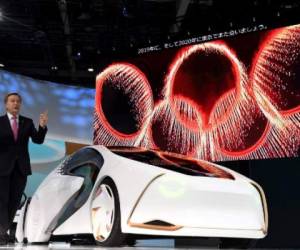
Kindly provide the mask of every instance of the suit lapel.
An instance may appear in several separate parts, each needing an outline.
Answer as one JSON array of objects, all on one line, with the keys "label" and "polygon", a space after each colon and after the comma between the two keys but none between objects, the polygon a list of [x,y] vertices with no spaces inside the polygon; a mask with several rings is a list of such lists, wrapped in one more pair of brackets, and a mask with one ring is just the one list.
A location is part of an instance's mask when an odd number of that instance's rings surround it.
[{"label": "suit lapel", "polygon": [[[4,115],[3,117],[5,129],[7,131],[9,131],[10,138],[15,142],[13,133],[9,119],[7,115]],[[24,117],[23,117],[19,115],[18,131],[18,135],[17,142],[19,141],[22,135],[24,127]]]},{"label": "suit lapel", "polygon": [[8,131],[9,134],[11,138],[11,140],[15,141],[14,138],[13,132],[11,126],[9,119],[7,115],[4,115],[3,117],[4,123],[3,125],[5,126],[4,130]]}]

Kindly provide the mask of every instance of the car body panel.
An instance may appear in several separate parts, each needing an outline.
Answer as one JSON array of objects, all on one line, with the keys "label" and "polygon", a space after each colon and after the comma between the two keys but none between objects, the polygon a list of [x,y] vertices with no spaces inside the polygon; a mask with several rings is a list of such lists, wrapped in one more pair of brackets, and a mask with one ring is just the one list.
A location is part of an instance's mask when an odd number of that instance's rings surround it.
[{"label": "car body panel", "polygon": [[74,176],[62,176],[55,171],[50,174],[40,186],[36,192],[33,196],[29,205],[28,210],[26,214],[25,232],[28,242],[43,242],[48,241],[50,237],[52,232],[48,229],[54,221],[66,202],[81,188],[83,182],[83,178],[78,177]]},{"label": "car body panel", "polygon": [[83,178],[59,173],[60,166],[47,177],[33,196],[26,215],[24,236],[31,242],[43,242],[48,241],[51,235],[92,234],[91,202],[96,189],[105,178],[110,178],[115,184],[118,192],[121,216],[121,229],[123,233],[151,235],[222,237],[263,238],[267,232],[268,217],[266,200],[263,191],[257,183],[233,171],[215,164],[205,162],[205,163],[231,174],[233,179],[202,176],[192,176],[119,156],[104,146],[87,146],[100,153],[104,160],[103,164],[88,198],[83,205],[61,224],[51,229],[51,224],[68,199],[77,192],[83,184]]}]

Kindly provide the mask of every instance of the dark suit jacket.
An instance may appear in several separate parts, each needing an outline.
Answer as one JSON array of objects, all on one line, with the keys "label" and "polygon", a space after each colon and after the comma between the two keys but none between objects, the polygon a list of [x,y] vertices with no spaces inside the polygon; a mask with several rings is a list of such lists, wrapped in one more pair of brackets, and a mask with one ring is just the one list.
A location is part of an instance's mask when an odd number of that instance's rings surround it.
[{"label": "dark suit jacket", "polygon": [[0,176],[4,176],[9,175],[12,171],[17,162],[19,167],[21,171],[24,175],[31,175],[31,168],[28,147],[29,138],[31,138],[34,143],[41,144],[44,142],[45,136],[47,132],[47,127],[43,128],[39,126],[37,131],[32,120],[32,119],[19,115],[19,125],[18,138],[15,142],[8,115],[3,115],[5,116],[0,116]]}]

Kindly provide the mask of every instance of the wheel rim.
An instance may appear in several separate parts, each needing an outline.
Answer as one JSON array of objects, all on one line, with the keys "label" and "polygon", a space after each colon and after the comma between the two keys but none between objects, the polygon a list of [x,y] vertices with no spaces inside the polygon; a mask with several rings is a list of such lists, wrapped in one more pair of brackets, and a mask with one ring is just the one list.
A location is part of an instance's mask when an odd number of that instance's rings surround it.
[{"label": "wheel rim", "polygon": [[115,214],[115,201],[114,196],[112,190],[109,186],[105,184],[101,184],[97,189],[93,198],[92,203],[91,212],[92,228],[94,237],[97,241],[102,242],[106,241],[110,235],[113,227]]}]

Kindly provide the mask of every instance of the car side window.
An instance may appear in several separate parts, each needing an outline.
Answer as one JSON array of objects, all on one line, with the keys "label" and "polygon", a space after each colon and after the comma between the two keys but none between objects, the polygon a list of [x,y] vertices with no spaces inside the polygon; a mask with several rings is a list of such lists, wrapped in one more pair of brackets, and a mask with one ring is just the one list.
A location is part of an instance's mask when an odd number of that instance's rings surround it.
[{"label": "car side window", "polygon": [[74,214],[79,208],[83,206],[88,199],[91,192],[96,181],[98,175],[104,163],[104,159],[99,151],[95,149],[91,148],[82,148],[71,155],[65,159],[58,170],[61,175],[79,176],[83,178],[83,182],[81,188],[70,198],[59,212],[59,216],[51,222],[51,226],[52,230],[58,227]]},{"label": "car side window", "polygon": [[77,176],[81,176],[85,178],[85,181],[86,185],[89,184],[94,184],[96,180],[97,176],[99,172],[99,168],[94,165],[90,164],[84,164],[84,165],[77,167],[71,170],[70,169],[70,174]]},{"label": "car side window", "polygon": [[73,154],[68,158],[65,161],[62,165],[61,170],[62,174],[66,174],[66,175],[70,174],[77,175],[83,174],[84,176],[86,175],[88,171],[93,171],[86,168],[81,169],[84,166],[90,166],[90,168],[95,168],[99,170],[100,170],[104,162],[104,160],[101,154],[96,150],[92,148],[82,148]]}]

